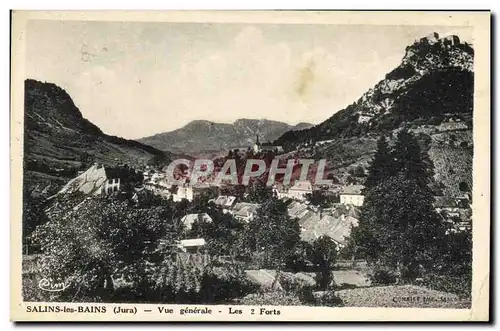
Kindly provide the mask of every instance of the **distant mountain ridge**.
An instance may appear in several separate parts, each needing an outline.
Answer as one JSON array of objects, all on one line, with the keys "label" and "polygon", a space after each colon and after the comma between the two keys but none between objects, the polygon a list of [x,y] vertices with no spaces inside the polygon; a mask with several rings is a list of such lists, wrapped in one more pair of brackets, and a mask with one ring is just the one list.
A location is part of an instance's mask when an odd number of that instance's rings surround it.
[{"label": "distant mountain ridge", "polygon": [[231,124],[227,123],[218,123],[205,120],[196,120],[189,123],[183,127],[173,131],[158,134],[148,137],[138,139],[139,142],[149,145],[161,150],[170,151],[176,153],[185,153],[195,156],[206,156],[212,154],[216,155],[221,152],[227,152],[230,148],[250,146],[255,142],[257,135],[260,142],[272,141],[287,131],[292,130],[299,130],[313,126],[307,123],[300,123],[294,126],[282,122],[263,119],[239,119]]},{"label": "distant mountain ridge", "polygon": [[50,185],[55,189],[70,178],[74,177],[78,171],[95,162],[107,165],[122,164],[128,164],[132,165],[145,164],[154,158],[167,161],[170,155],[152,147],[135,141],[105,134],[95,125],[83,117],[71,98],[65,90],[54,84],[28,79],[25,82],[24,156],[24,167],[25,183],[27,187],[46,187]]}]

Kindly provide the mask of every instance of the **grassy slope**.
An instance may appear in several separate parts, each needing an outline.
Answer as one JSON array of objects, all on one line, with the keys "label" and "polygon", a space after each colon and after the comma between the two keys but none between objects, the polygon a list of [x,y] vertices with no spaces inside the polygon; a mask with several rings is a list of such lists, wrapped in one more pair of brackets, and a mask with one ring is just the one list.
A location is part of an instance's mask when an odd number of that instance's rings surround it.
[{"label": "grassy slope", "polygon": [[[463,130],[461,131],[453,131],[442,133],[430,133],[432,143],[429,152],[429,156],[434,165],[435,180],[444,185],[443,192],[444,195],[456,196],[463,195],[458,188],[459,183],[465,181],[472,188],[472,130]],[[360,165],[367,169],[376,149],[376,138],[366,137],[354,138],[337,139],[323,146],[312,148],[303,148],[296,152],[288,154],[282,157],[289,157],[293,155],[304,158],[327,159],[327,166],[328,172],[336,176],[341,182],[345,184],[348,170]],[[459,146],[461,142],[466,142],[468,147]],[[453,144],[451,140],[457,141]],[[362,182],[362,177],[358,179]]]}]

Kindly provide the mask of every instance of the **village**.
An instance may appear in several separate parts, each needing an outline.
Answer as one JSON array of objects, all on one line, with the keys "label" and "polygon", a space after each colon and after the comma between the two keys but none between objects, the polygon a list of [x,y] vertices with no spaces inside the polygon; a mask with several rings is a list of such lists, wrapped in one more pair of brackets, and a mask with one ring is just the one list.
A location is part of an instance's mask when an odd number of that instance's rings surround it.
[{"label": "village", "polygon": [[[61,189],[58,194],[81,192],[86,195],[105,195],[126,190],[133,190],[132,199],[137,199],[144,192],[149,192],[164,199],[178,203],[182,201],[192,202],[197,196],[208,194],[212,197],[209,201],[222,209],[223,213],[229,214],[244,224],[250,222],[256,214],[260,204],[248,200],[248,191],[239,197],[221,193],[225,185],[212,181],[198,181],[190,183],[189,178],[180,185],[166,174],[167,167],[159,168],[145,165],[142,169],[104,166],[96,163],[85,171],[81,172]],[[286,203],[288,216],[299,220],[301,240],[310,243],[323,236],[330,238],[339,250],[345,247],[352,229],[357,226],[360,209],[364,201],[364,186],[360,184],[343,184],[316,185],[311,180],[296,180],[289,185],[284,185],[278,181],[271,186],[273,196]],[[458,197],[436,196],[434,206],[439,215],[452,226],[452,232],[471,231],[471,203],[467,197]],[[207,238],[187,238],[177,242],[176,246],[180,252],[202,252],[207,242]],[[191,213],[183,216],[180,220],[186,230],[190,230],[193,224],[199,220],[210,223],[214,221],[207,213]],[[240,149],[247,151],[251,149],[253,153],[268,152],[279,153],[283,151],[281,146],[274,146],[270,144],[260,144],[258,137],[252,146]],[[321,205],[310,200],[315,194],[324,200]]]}]

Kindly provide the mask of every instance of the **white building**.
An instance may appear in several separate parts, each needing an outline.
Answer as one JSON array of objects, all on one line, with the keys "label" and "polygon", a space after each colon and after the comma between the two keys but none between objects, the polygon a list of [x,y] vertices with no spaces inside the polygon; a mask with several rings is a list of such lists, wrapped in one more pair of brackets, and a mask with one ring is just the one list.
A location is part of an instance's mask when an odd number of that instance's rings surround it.
[{"label": "white building", "polygon": [[232,196],[221,195],[214,199],[209,200],[209,202],[212,202],[218,206],[222,207],[224,213],[228,213],[233,206],[236,201],[236,197]]},{"label": "white building", "polygon": [[254,153],[266,152],[270,152],[281,153],[284,151],[283,146],[275,145],[274,145],[270,143],[264,143],[264,144],[259,142],[259,138],[257,135],[256,140],[256,141],[252,147]]},{"label": "white building", "polygon": [[203,221],[208,223],[212,223],[213,221],[211,217],[206,213],[201,213],[199,214],[188,214],[181,218],[181,222],[186,230],[190,230],[191,229],[193,224],[197,221]]},{"label": "white building", "polygon": [[364,201],[364,196],[362,193],[363,188],[364,190],[364,185],[350,185],[346,187],[345,187],[343,191],[340,193],[340,202],[341,204],[358,206],[362,206]]},{"label": "white building", "polygon": [[96,163],[84,172],[80,173],[78,176],[68,182],[57,194],[68,193],[79,191],[87,195],[94,195],[109,194],[120,191],[122,183],[122,179],[127,177],[124,169],[106,167]]},{"label": "white building", "polygon": [[302,201],[306,199],[306,194],[312,194],[313,188],[311,182],[307,180],[303,181],[296,181],[293,186],[289,188],[286,192],[281,192],[280,196],[298,200],[302,200]]},{"label": "white building", "polygon": [[178,249],[182,252],[189,252],[193,253],[197,252],[206,245],[206,242],[204,238],[197,238],[195,239],[190,239],[180,240],[178,244],[176,245]]},{"label": "white building", "polygon": [[241,203],[236,203],[231,211],[231,212],[236,219],[249,223],[253,218],[254,217],[259,206],[259,204],[240,202]]},{"label": "white building", "polygon": [[120,189],[120,178],[111,178],[106,181],[103,193],[108,194],[119,191]]},{"label": "white building", "polygon": [[236,201],[236,197],[232,196],[221,195],[214,199],[210,200],[215,203],[217,205],[225,208],[229,208],[233,206],[234,202]]},{"label": "white building", "polygon": [[187,201],[192,201],[194,196],[193,189],[191,186],[180,186],[177,188],[177,192],[174,194],[173,195],[173,200],[174,202],[178,202],[184,199],[189,200]]},{"label": "white building", "polygon": [[329,139],[331,140],[327,140],[317,141],[315,142],[315,146],[322,146],[330,143],[334,141],[334,139]]}]

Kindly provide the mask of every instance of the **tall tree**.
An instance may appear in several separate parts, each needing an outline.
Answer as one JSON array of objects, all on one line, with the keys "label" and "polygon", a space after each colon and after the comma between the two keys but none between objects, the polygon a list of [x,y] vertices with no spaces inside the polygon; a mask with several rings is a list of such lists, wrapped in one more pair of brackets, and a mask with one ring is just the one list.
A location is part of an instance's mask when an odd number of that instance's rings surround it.
[{"label": "tall tree", "polygon": [[308,193],[305,195],[308,202],[309,201],[312,205],[323,208],[327,208],[329,205],[329,201],[328,197],[323,191],[319,190],[315,190],[311,193]]},{"label": "tall tree", "polygon": [[252,184],[247,187],[247,191],[248,195],[246,198],[247,201],[253,203],[264,203],[273,197],[273,193],[272,188],[268,187],[267,187],[265,183],[259,180],[255,180]]},{"label": "tall tree", "polygon": [[328,289],[331,284],[333,280],[331,270],[336,261],[337,255],[337,246],[331,238],[327,236],[322,236],[314,241],[312,252],[312,262],[316,264],[319,270],[317,277],[317,282],[319,287],[323,290]]},{"label": "tall tree", "polygon": [[300,242],[300,228],[297,218],[292,219],[287,213],[286,205],[282,201],[275,198],[270,198],[260,206],[254,218],[247,225],[245,233],[246,233],[247,244],[251,246],[254,252],[263,253],[265,257],[265,264],[270,267],[281,268],[281,265],[285,263],[288,257],[294,253],[296,245]]},{"label": "tall tree", "polygon": [[365,182],[365,190],[368,190],[374,187],[382,180],[388,177],[391,173],[391,157],[389,148],[388,143],[385,136],[380,136],[377,142],[377,149],[373,159],[370,165],[367,178]]},{"label": "tall tree", "polygon": [[423,150],[415,136],[406,130],[403,130],[398,133],[397,139],[391,154],[392,156],[391,160],[394,164],[391,168],[392,172],[391,175],[395,175],[402,172],[406,178],[416,180],[421,188],[427,187],[431,183],[432,177],[434,173],[433,168],[433,164],[428,155],[427,151]]},{"label": "tall tree", "polygon": [[438,259],[440,254],[444,249],[446,225],[436,212],[433,206],[434,198],[428,185],[431,181],[432,171],[432,165],[412,134],[406,131],[401,131],[398,136],[387,167],[391,170],[378,179],[378,183],[367,191],[365,201],[361,211],[359,225],[353,232],[352,239],[358,253],[373,262],[377,262],[398,271],[405,277],[416,277],[424,269],[432,268]]},{"label": "tall tree", "polygon": [[364,231],[357,231],[356,238],[357,242],[372,261],[379,262],[401,272],[408,277],[417,277],[422,267],[426,269],[432,268],[433,263],[437,261],[440,253],[444,249],[446,227],[442,220],[437,214],[433,206],[433,197],[428,190],[421,188],[417,180],[408,178],[401,173],[384,181],[368,192],[366,203],[363,207],[360,217],[360,225]]}]

